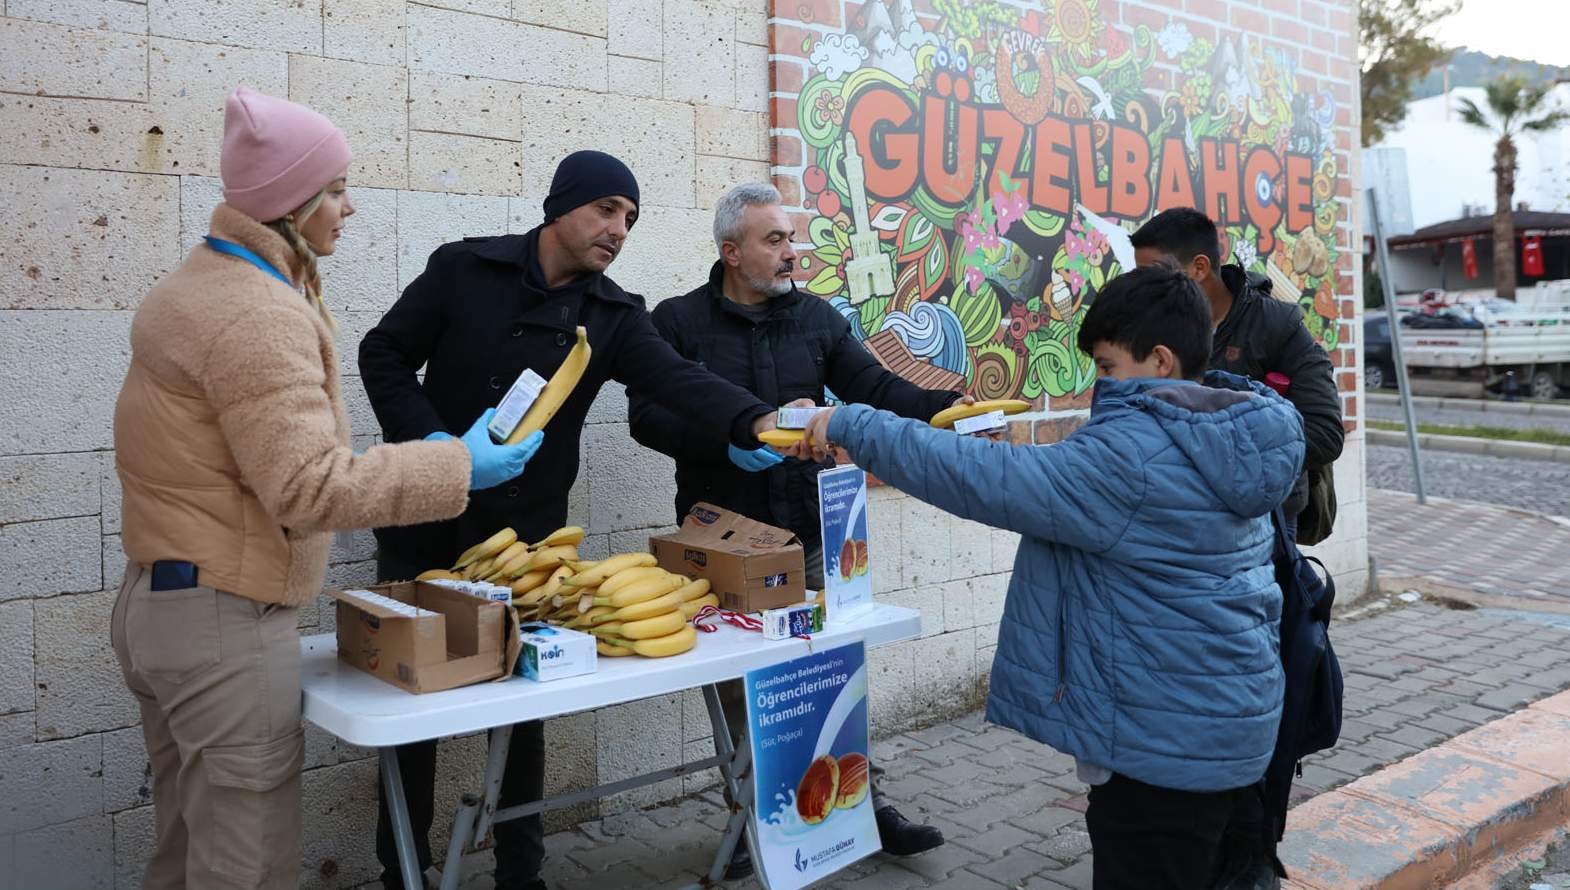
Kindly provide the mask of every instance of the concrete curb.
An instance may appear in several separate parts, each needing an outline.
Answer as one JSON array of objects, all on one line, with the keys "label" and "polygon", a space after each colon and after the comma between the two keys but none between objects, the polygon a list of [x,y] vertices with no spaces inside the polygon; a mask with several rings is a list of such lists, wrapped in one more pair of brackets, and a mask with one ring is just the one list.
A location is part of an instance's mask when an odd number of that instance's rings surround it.
[{"label": "concrete curb", "polygon": [[1408,890],[1451,885],[1468,873],[1527,844],[1570,819],[1570,720],[1570,692],[1562,692],[1312,799],[1291,810],[1280,855],[1292,878],[1282,886],[1299,890]]},{"label": "concrete curb", "polygon": [[[1532,460],[1570,464],[1570,446],[1564,446],[1463,436],[1451,436],[1419,433],[1418,438],[1419,447],[1423,449],[1506,458]],[[1366,439],[1369,444],[1405,447],[1409,438],[1404,431],[1367,428]]]},{"label": "concrete curb", "polygon": [[[1414,396],[1412,400],[1414,407],[1438,410],[1451,410],[1570,418],[1570,404],[1546,402],[1507,402],[1495,400],[1425,396]],[[1385,407],[1400,407],[1400,395],[1370,392],[1366,394],[1367,404]]]}]

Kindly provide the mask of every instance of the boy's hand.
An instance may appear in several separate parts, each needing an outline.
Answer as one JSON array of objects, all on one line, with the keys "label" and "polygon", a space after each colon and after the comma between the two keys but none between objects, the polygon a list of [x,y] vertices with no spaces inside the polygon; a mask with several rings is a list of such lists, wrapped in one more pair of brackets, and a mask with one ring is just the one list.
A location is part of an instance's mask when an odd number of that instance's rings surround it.
[{"label": "boy's hand", "polygon": [[[1006,442],[1008,439],[1008,431],[1006,429],[983,434],[985,438],[995,442]],[[950,403],[950,407],[961,405],[970,405],[975,404],[976,400],[974,397],[968,394],[963,394]]]},{"label": "boy's hand", "polygon": [[[811,456],[812,460],[823,461],[829,456],[830,446],[828,435],[829,422],[836,408],[827,408],[814,415],[805,428],[803,440],[792,448]],[[804,456],[800,454],[793,456]]]}]

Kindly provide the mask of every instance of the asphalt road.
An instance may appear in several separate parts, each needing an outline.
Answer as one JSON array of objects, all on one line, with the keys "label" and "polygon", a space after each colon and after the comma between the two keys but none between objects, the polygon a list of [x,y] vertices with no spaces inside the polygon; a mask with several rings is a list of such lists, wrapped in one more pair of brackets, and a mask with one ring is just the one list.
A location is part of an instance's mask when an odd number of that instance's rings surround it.
[{"label": "asphalt road", "polygon": [[[1414,409],[1418,422],[1454,426],[1487,426],[1520,429],[1547,429],[1570,433],[1570,417],[1520,414],[1500,411],[1482,411],[1446,408],[1438,410],[1417,405]],[[1403,420],[1402,410],[1399,404],[1380,404],[1370,400],[1367,404],[1367,414],[1370,419],[1399,422]]]}]

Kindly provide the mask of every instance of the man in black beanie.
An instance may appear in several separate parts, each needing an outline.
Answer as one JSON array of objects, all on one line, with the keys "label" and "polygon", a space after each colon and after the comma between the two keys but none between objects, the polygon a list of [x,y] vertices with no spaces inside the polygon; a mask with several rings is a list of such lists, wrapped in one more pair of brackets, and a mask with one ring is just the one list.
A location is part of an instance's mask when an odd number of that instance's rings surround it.
[{"label": "man in black beanie", "polygon": [[[376,530],[380,579],[408,579],[427,569],[452,565],[463,550],[507,526],[523,540],[536,541],[568,522],[568,493],[578,473],[581,428],[600,387],[611,378],[684,418],[702,435],[724,437],[742,449],[759,449],[757,434],[774,426],[774,407],[679,356],[653,327],[642,297],[625,292],[604,273],[621,250],[638,216],[638,185],[631,171],[620,161],[602,152],[580,151],[560,162],[544,205],[546,222],[526,234],[463,239],[437,248],[427,266],[359,345],[360,374],[386,442],[399,442],[463,433],[484,410],[494,406],[526,368],[548,380],[574,345],[576,327],[586,327],[593,357],[578,384],[544,431],[544,442],[521,476],[504,485],[472,493],[467,511],[454,521]],[[497,890],[541,890],[539,871],[544,856],[542,821],[536,816],[495,824]],[[399,747],[398,758],[420,870],[431,864],[428,834],[434,810],[435,740]],[[540,799],[543,792],[544,741],[541,721],[514,725],[498,807],[505,808]],[[405,888],[383,790],[376,845],[385,888]]]}]

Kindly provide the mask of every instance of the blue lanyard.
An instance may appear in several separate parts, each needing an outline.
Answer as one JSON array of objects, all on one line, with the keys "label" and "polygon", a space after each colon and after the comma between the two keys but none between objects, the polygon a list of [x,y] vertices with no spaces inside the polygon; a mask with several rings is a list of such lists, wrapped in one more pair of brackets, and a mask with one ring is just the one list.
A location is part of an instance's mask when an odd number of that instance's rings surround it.
[{"label": "blue lanyard", "polygon": [[265,260],[249,249],[241,245],[208,235],[203,237],[206,243],[213,250],[239,258],[248,262],[289,286],[294,287],[294,283]]}]

